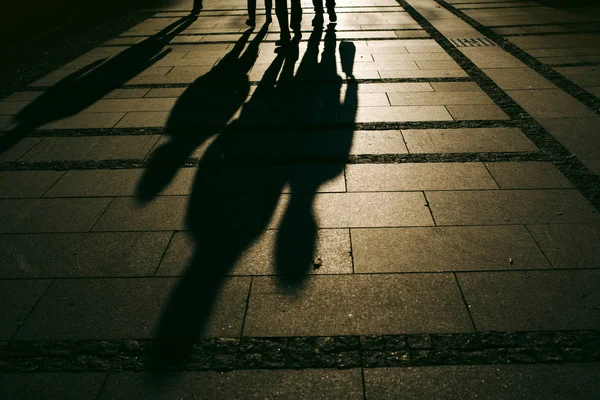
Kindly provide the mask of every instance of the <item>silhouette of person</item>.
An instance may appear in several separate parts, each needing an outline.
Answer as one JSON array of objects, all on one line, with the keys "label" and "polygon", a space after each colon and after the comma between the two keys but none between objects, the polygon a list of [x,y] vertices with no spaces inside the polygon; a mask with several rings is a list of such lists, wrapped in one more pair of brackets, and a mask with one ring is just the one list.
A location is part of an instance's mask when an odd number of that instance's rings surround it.
[{"label": "silhouette of person", "polygon": [[[248,14],[249,18],[245,21],[247,25],[253,27],[256,25],[256,0],[247,0],[247,4]],[[272,23],[272,0],[265,0],[265,5],[266,23]]]},{"label": "silhouette of person", "polygon": [[203,0],[194,0],[193,7],[191,13],[193,15],[198,15],[202,9],[203,7]]},{"label": "silhouette of person", "polygon": [[[337,16],[335,10],[335,0],[326,0],[325,3],[330,22],[337,22]],[[323,5],[323,0],[313,0],[313,4],[317,20],[323,21],[324,8]]]},{"label": "silhouette of person", "polygon": [[275,44],[285,48],[289,43],[291,38],[288,21],[288,15],[287,0],[275,0],[275,11],[278,22],[280,26],[280,39]]},{"label": "silhouette of person", "polygon": [[15,115],[12,121],[12,129],[0,138],[0,154],[6,151],[19,141],[21,137],[48,123],[72,116],[82,111],[115,89],[120,87],[169,53],[171,49],[163,50],[164,46],[173,38],[190,26],[197,18],[192,16],[187,16],[176,21],[154,35],[124,50],[108,60],[102,59],[94,62],[76,71],[53,86]]}]

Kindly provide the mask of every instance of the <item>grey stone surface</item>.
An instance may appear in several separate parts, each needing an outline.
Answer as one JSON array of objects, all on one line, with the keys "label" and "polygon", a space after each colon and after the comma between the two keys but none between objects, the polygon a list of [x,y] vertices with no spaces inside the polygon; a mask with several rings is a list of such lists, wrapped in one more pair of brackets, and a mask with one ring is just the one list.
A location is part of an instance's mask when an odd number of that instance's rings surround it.
[{"label": "grey stone surface", "polygon": [[587,364],[538,365],[512,365],[450,366],[407,368],[365,369],[365,390],[369,399],[397,399],[400,392],[403,399],[453,399],[478,398],[511,399],[521,398],[536,399],[552,399],[556,400],[594,398],[600,389],[598,377],[600,368],[597,363]]},{"label": "grey stone surface", "polygon": [[431,82],[430,84],[436,92],[469,92],[481,90],[477,83],[473,82]]},{"label": "grey stone surface", "polygon": [[351,233],[355,272],[360,273],[403,272],[420,272],[480,270],[521,269],[548,268],[550,265],[526,229],[521,226],[487,226],[483,227],[469,226],[464,227],[398,228],[362,229],[352,229]]},{"label": "grey stone surface", "polygon": [[555,268],[597,268],[600,264],[600,225],[594,224],[584,225],[530,225],[527,227],[536,241]]},{"label": "grey stone surface", "polygon": [[504,90],[527,89],[554,89],[557,87],[549,81],[542,77],[534,71],[528,68],[501,68],[497,69],[483,69],[483,72],[487,75]]},{"label": "grey stone surface", "polygon": [[273,399],[277,398],[292,399],[362,399],[363,393],[361,373],[359,369],[336,370],[332,369],[323,370],[313,369],[309,370],[278,370],[274,371],[264,370],[220,372],[188,372],[157,374],[114,373],[110,375],[99,399],[123,400],[136,398],[169,400],[194,399],[218,400],[225,399]]},{"label": "grey stone surface", "polygon": [[355,130],[350,154],[405,154],[408,152],[400,131],[356,131]]},{"label": "grey stone surface", "polygon": [[307,278],[300,288],[281,287],[271,278],[254,278],[244,332],[248,336],[300,336],[416,333],[425,332],[468,332],[473,329],[454,278],[451,274],[420,274],[416,275],[369,275],[319,276]]},{"label": "grey stone surface", "polygon": [[464,54],[479,68],[517,68],[526,67],[523,63],[500,47],[464,47],[459,50]]},{"label": "grey stone surface", "polygon": [[144,159],[153,146],[158,141],[159,137],[154,135],[140,136],[119,136],[75,137],[51,137],[46,139],[20,159],[22,161],[46,161],[69,160],[104,160],[127,159]]},{"label": "grey stone surface", "polygon": [[0,233],[60,232],[81,232],[89,231],[111,202],[111,198],[99,198],[83,199],[71,198],[69,199],[14,199],[0,200]]},{"label": "grey stone surface", "polygon": [[137,232],[135,233],[92,233],[70,234],[25,234],[0,236],[0,279],[21,278],[98,277],[131,276],[152,276],[156,270],[172,234],[168,232]]},{"label": "grey stone surface", "polygon": [[600,159],[600,118],[545,118],[539,120],[543,127],[571,152],[583,159]]},{"label": "grey stone surface", "polygon": [[34,198],[41,197],[47,190],[51,188],[54,183],[60,179],[64,172],[52,171],[0,171],[0,198]]},{"label": "grey stone surface", "polygon": [[[393,122],[416,121],[448,121],[453,119],[443,106],[397,106],[375,107],[363,107],[359,106],[354,117],[354,112],[350,113],[354,122]],[[351,122],[350,115],[341,114],[341,122]]]},{"label": "grey stone surface", "polygon": [[569,189],[551,189],[547,190],[510,190],[425,192],[437,225],[482,225],[505,224],[535,224],[558,223],[583,223],[600,222],[600,214],[578,191]]},{"label": "grey stone surface", "polygon": [[45,129],[75,129],[98,128],[109,128],[113,127],[124,117],[125,113],[121,112],[107,112],[105,113],[81,113],[56,121],[45,124],[40,128]]},{"label": "grey stone surface", "polygon": [[478,330],[487,331],[526,331],[549,330],[575,330],[596,329],[600,328],[600,293],[598,289],[600,282],[600,270],[570,270],[566,271],[495,272],[461,273],[457,275],[475,324]]},{"label": "grey stone surface", "polygon": [[[316,242],[312,260],[321,259],[322,265],[316,267],[314,261],[306,265],[303,272],[307,274],[345,274],[353,272],[349,232],[345,229],[319,229],[316,234]],[[248,248],[243,253],[231,270],[232,275],[271,275],[285,271],[285,265],[277,265],[276,255],[278,243],[278,230],[267,230]],[[178,231],[173,238],[157,272],[158,276],[179,276],[191,264],[195,251],[202,252],[202,243],[198,243],[187,233]],[[304,235],[312,236],[312,232],[308,231],[298,230],[290,241],[300,238]]]},{"label": "grey stone surface", "polygon": [[469,128],[467,129],[428,129],[418,130],[414,129],[402,130],[408,149],[410,153],[449,153],[472,152],[510,152],[537,151],[537,147],[517,128]]},{"label": "grey stone surface", "polygon": [[44,139],[36,138],[24,138],[19,141],[12,147],[6,151],[0,154],[0,162],[9,162],[18,160],[18,159],[29,151],[35,146],[40,143]]},{"label": "grey stone surface", "polygon": [[[166,308],[167,301],[177,282],[175,278],[115,278],[95,280],[83,279],[56,280],[17,334],[16,338],[22,340],[83,339],[109,339],[146,338],[153,337],[159,318]],[[232,278],[225,281],[201,335],[221,337],[235,337],[241,334],[242,324],[250,282],[249,278]]]},{"label": "grey stone surface", "polygon": [[493,177],[501,189],[515,189],[558,188],[573,188],[573,184],[551,163],[547,162],[493,162],[485,164]]},{"label": "grey stone surface", "polygon": [[18,280],[14,281],[4,280],[0,280],[0,340],[9,340],[17,330],[23,323],[37,302],[52,282],[49,280]]},{"label": "grey stone surface", "polygon": [[106,373],[4,373],[0,375],[0,398],[14,400],[92,400],[96,399],[106,378]]},{"label": "grey stone surface", "polygon": [[560,89],[548,89],[544,90],[510,90],[506,92],[534,118],[575,118],[596,117],[596,113],[589,109],[581,103]]},{"label": "grey stone surface", "polygon": [[447,105],[446,108],[455,120],[506,120],[510,118],[496,105]]},{"label": "grey stone surface", "polygon": [[423,163],[407,164],[354,164],[346,166],[346,179],[349,192],[380,191],[436,190],[492,189],[497,189],[498,187],[482,163]]},{"label": "grey stone surface", "polygon": [[388,96],[392,106],[419,105],[453,105],[490,104],[494,104],[493,102],[482,90],[477,91],[451,92],[437,92],[409,93],[389,93]]},{"label": "grey stone surface", "polygon": [[163,230],[170,231],[184,229],[184,221],[188,205],[189,196],[159,196],[149,203],[144,205],[137,202],[135,198],[129,197],[117,198],[113,201],[94,227],[94,231],[132,231]]}]

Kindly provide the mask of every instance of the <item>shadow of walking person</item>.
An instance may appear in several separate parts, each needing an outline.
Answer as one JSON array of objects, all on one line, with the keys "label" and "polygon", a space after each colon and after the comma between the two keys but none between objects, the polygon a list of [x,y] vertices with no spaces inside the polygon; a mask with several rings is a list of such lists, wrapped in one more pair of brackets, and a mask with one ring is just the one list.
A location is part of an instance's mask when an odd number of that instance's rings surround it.
[{"label": "shadow of walking person", "polygon": [[149,37],[141,42],[130,47],[111,58],[98,60],[78,70],[51,87],[14,116],[11,124],[12,128],[7,133],[0,137],[0,154],[11,148],[24,136],[48,123],[69,117],[79,113],[101,99],[115,89],[119,88],[140,73],[168,54],[172,50],[164,48],[171,40],[197,20],[196,16],[186,16],[171,24],[156,34]]},{"label": "shadow of walking person", "polygon": [[[357,107],[356,85],[349,85],[345,93],[345,105],[340,105],[342,81],[336,73],[335,49],[337,45],[333,26],[328,32],[321,63],[317,62],[323,27],[313,31],[308,49],[296,75],[313,74],[313,78],[326,80],[327,89],[320,91],[318,98],[304,88],[305,84],[292,76],[299,49],[288,49],[278,54],[269,66],[249,102],[245,104],[239,117],[220,133],[210,145],[202,158],[196,175],[188,208],[187,222],[195,247],[193,258],[173,290],[157,326],[156,335],[158,345],[153,355],[153,362],[158,368],[178,364],[188,357],[200,333],[218,337],[221,331],[210,320],[215,313],[216,300],[226,293],[227,279],[246,250],[260,239],[266,229],[279,226],[278,216],[283,214],[277,239],[277,256],[278,272],[291,277],[285,284],[301,282],[305,276],[314,252],[317,225],[312,211],[314,196],[320,185],[341,173],[343,166],[328,168],[326,174],[263,163],[294,143],[279,137],[294,136],[293,140],[302,141],[302,134],[287,132],[253,132],[276,113],[284,119],[295,114],[294,120],[304,119],[308,121],[324,112],[323,107],[333,114],[333,120],[338,122],[342,112],[352,121]],[[240,141],[260,140],[260,162],[236,168],[225,161],[237,157],[249,149],[240,149]],[[352,124],[347,124],[347,129],[335,131],[341,147],[349,151],[353,133]],[[291,189],[291,196],[281,195],[287,183]],[[280,207],[290,198],[285,213]]]}]

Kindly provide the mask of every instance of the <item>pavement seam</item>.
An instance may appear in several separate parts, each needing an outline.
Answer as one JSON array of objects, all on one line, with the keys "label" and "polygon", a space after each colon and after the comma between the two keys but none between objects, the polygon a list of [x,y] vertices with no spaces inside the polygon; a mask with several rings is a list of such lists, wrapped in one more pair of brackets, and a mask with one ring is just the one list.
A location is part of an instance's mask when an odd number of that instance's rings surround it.
[{"label": "pavement seam", "polygon": [[476,325],[475,321],[471,312],[471,307],[465,295],[457,275],[457,272],[453,272],[452,274],[454,278],[456,284],[461,296],[464,305],[467,312],[474,331],[477,333],[479,332]]},{"label": "pavement seam", "polygon": [[156,268],[152,276],[155,277],[158,272],[165,257],[174,238],[175,234],[179,232],[180,231],[173,231],[163,252],[160,258]]}]

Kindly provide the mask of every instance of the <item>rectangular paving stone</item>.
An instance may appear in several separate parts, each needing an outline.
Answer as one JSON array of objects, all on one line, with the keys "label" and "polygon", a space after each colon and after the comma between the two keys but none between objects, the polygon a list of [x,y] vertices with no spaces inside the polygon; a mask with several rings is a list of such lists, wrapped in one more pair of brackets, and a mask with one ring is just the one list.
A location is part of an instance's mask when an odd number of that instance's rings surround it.
[{"label": "rectangular paving stone", "polygon": [[1,116],[0,117],[0,130],[2,130],[7,127],[8,127],[12,120],[12,116],[7,115],[3,115]]},{"label": "rectangular paving stone", "polygon": [[[231,269],[230,275],[266,275],[299,273],[304,274],[347,274],[353,272],[349,233],[347,229],[319,229],[316,233],[314,252],[310,260],[301,271],[292,271],[284,265],[278,265],[277,251],[282,245],[280,232],[276,230],[265,230],[250,247],[246,249]],[[157,272],[158,276],[179,276],[191,265],[195,252],[202,252],[202,243],[197,243],[189,233],[177,232],[173,238]],[[288,244],[302,240],[304,236],[312,237],[313,231],[298,230],[293,233],[288,240]],[[314,260],[320,258],[322,265],[315,267]]]},{"label": "rectangular paving stone", "polygon": [[538,120],[544,128],[564,146],[570,151],[582,159],[600,159],[600,118],[540,118]]},{"label": "rectangular paving stone", "polygon": [[31,101],[37,98],[44,93],[41,91],[21,91],[19,92],[15,92],[12,94],[4,98],[2,101],[10,102],[17,101]]},{"label": "rectangular paving stone", "polygon": [[597,378],[600,369],[597,363],[585,363],[587,364],[533,365],[484,365],[462,366],[441,366],[414,368],[388,368],[364,369],[365,391],[370,400],[396,399],[399,392],[403,394],[403,399],[411,400],[442,397],[449,400],[456,400],[468,398],[540,398],[557,400],[595,397],[600,385]]},{"label": "rectangular paving stone", "polygon": [[457,275],[466,300],[470,306],[470,311],[477,329],[483,331],[528,331],[551,330],[575,330],[598,329],[600,325],[600,293],[598,289],[600,282],[600,270],[569,270],[565,271],[494,272],[461,273]]},{"label": "rectangular paving stone", "polygon": [[40,129],[71,129],[112,128],[124,117],[125,113],[119,112],[105,112],[103,113],[82,113],[43,125]]},{"label": "rectangular paving stone", "polygon": [[479,68],[526,68],[525,64],[510,54],[500,47],[464,47],[459,50],[464,54]]},{"label": "rectangular paving stone", "polygon": [[147,94],[143,97],[148,98],[160,98],[167,97],[165,98],[173,97],[177,98],[182,95],[186,88],[154,88],[149,90]]},{"label": "rectangular paving stone", "polygon": [[407,154],[408,152],[404,140],[400,131],[396,130],[389,130],[387,131],[355,131],[353,137],[352,144],[349,154]]},{"label": "rectangular paving stone", "polygon": [[385,79],[412,78],[460,78],[469,76],[461,69],[421,69],[419,70],[380,70],[379,73],[380,78]]},{"label": "rectangular paving stone", "polygon": [[550,189],[546,190],[506,190],[425,192],[435,221],[437,225],[480,225],[503,224],[538,224],[561,223],[585,223],[600,222],[600,214],[578,191],[570,189]]},{"label": "rectangular paving stone", "polygon": [[489,189],[497,189],[498,187],[482,163],[420,163],[410,164],[354,164],[346,166],[346,178],[349,192],[382,191],[433,190]]},{"label": "rectangular paving stone", "polygon": [[467,128],[463,129],[427,129],[419,130],[413,129],[401,130],[410,153],[451,153],[474,152],[524,152],[529,151],[533,152],[538,151],[537,147],[517,128]]},{"label": "rectangular paving stone", "polygon": [[474,82],[431,82],[430,84],[433,88],[435,92],[472,92],[481,90],[479,86]]},{"label": "rectangular paving stone", "polygon": [[27,278],[101,277],[130,276],[152,276],[156,270],[172,235],[172,232],[150,232],[120,233],[109,233],[40,234],[0,235],[0,279]]},{"label": "rectangular paving stone", "polygon": [[32,198],[41,197],[47,190],[51,188],[54,183],[60,179],[64,172],[54,171],[0,171],[0,198]]},{"label": "rectangular paving stone", "polygon": [[42,141],[44,139],[38,138],[24,138],[19,140],[16,144],[6,151],[0,154],[0,162],[10,162],[18,160],[21,157]]},{"label": "rectangular paving stone", "polygon": [[94,227],[93,231],[136,231],[157,230],[170,231],[183,229],[185,224],[185,218],[188,205],[189,197],[185,196],[160,196],[153,199],[149,204],[140,204],[135,198],[129,197],[117,198],[113,201]]},{"label": "rectangular paving stone", "polygon": [[20,159],[20,161],[47,161],[70,160],[74,161],[93,160],[103,160],[144,159],[145,157],[159,139],[158,135],[139,135],[135,136],[100,136],[78,137],[50,137],[46,139]]},{"label": "rectangular paving stone", "polygon": [[119,111],[125,112],[148,111],[170,111],[173,107],[177,99],[175,98],[138,98],[134,99],[111,99],[99,100],[83,111],[89,113],[101,113]]},{"label": "rectangular paving stone", "polygon": [[[80,279],[56,280],[16,335],[17,340],[98,339],[111,339],[152,338],[159,319],[166,310],[167,302],[178,281],[176,278],[115,278],[98,280]],[[235,337],[240,335],[250,283],[250,278],[229,278],[224,282],[202,335],[221,337]],[[177,310],[184,313],[189,310]]]},{"label": "rectangular paving stone", "polygon": [[[50,280],[17,280],[13,281],[7,280],[0,280],[0,340],[9,340],[25,320],[37,302],[47,289],[51,282]],[[0,390],[2,390],[2,385],[0,385]],[[2,375],[0,373],[0,380]]]},{"label": "rectangular paving stone", "polygon": [[116,126],[116,128],[128,128],[151,127],[165,127],[170,114],[168,111],[159,111],[153,112],[149,111],[147,112],[128,112],[123,119],[122,118]]},{"label": "rectangular paving stone", "polygon": [[[99,399],[104,400],[109,399],[113,400],[138,398],[168,400],[179,400],[191,396],[208,400],[261,398],[262,399],[280,398],[301,400],[306,399],[362,399],[363,394],[362,379],[359,369],[336,370],[332,369],[311,369],[309,370],[259,370],[219,372],[179,372],[155,374],[114,373],[110,375]],[[146,379],[155,380],[165,380],[173,383],[166,392],[161,386],[148,385]]]},{"label": "rectangular paving stone", "polygon": [[521,90],[507,91],[508,94],[532,116],[535,118],[565,118],[569,117],[573,118],[596,117],[596,114],[581,103],[560,89],[554,89],[552,90]]},{"label": "rectangular paving stone", "polygon": [[484,164],[501,189],[530,189],[553,188],[574,188],[573,184],[550,162],[492,162]]},{"label": "rectangular paving stone", "polygon": [[429,61],[427,60],[436,61],[451,61],[452,59],[447,53],[436,53],[392,53],[388,54],[384,53],[379,53],[373,54],[374,61],[379,62],[389,62],[414,61],[418,60]]},{"label": "rectangular paving stone", "polygon": [[447,105],[446,108],[455,120],[506,120],[510,118],[496,105]]},{"label": "rectangular paving stone", "polygon": [[274,279],[265,277],[254,278],[244,332],[248,336],[302,336],[388,334],[429,332],[471,332],[472,327],[456,283],[450,274],[429,274],[407,275],[372,275],[320,276],[308,278],[297,292],[280,286]]},{"label": "rectangular paving stone", "polygon": [[555,89],[556,86],[531,69],[527,68],[501,68],[499,69],[482,69],[482,71],[504,90],[531,89]]},{"label": "rectangular paving stone", "polygon": [[127,99],[142,98],[152,89],[144,88],[133,88],[131,89],[116,89],[108,93],[103,99]]},{"label": "rectangular paving stone", "polygon": [[0,374],[0,397],[4,399],[19,400],[42,399],[47,400],[95,400],[99,394],[108,373],[102,372],[70,373],[7,373]]},{"label": "rectangular paving stone", "polygon": [[342,122],[351,122],[352,118],[354,122],[392,122],[415,121],[445,121],[452,120],[452,118],[446,109],[442,106],[399,106],[377,107],[363,107],[359,106],[356,111],[356,114],[352,113],[342,113],[341,118]]},{"label": "rectangular paving stone", "polygon": [[[322,193],[315,196],[299,194],[296,197],[309,196],[306,201],[313,197],[313,213],[317,226],[323,228],[370,227],[397,226],[429,226],[433,224],[429,210],[426,205],[422,192],[377,192],[375,193]],[[281,222],[290,197],[289,195],[283,195],[268,228],[277,228]],[[309,221],[294,220],[292,225],[300,227],[306,226]]]},{"label": "rectangular paving stone", "polygon": [[594,224],[587,224],[583,225],[532,225],[526,226],[532,235],[554,267],[559,268],[596,268],[600,263],[600,225]]},{"label": "rectangular paving stone", "polygon": [[101,198],[79,199],[73,198],[71,199],[12,199],[0,200],[0,233],[62,232],[82,232],[89,231],[111,202],[111,198]]},{"label": "rectangular paving stone", "polygon": [[390,102],[392,106],[412,105],[453,105],[494,104],[492,100],[482,91],[478,90],[479,91],[451,92],[410,93],[390,93],[388,94]]},{"label": "rectangular paving stone", "polygon": [[351,229],[354,264],[356,273],[425,272],[480,270],[549,268],[549,264],[531,236],[523,226],[491,226],[481,227],[471,226],[465,227],[399,228]]}]

